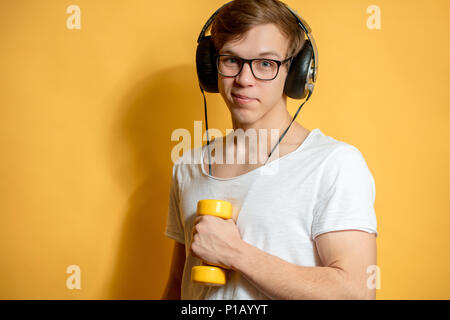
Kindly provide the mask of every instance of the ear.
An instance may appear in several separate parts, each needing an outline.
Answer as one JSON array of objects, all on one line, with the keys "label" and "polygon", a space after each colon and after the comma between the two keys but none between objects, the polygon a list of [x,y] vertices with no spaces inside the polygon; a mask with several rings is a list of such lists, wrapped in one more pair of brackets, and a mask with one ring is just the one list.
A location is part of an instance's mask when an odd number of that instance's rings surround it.
[{"label": "ear", "polygon": [[203,89],[207,92],[218,93],[217,80],[218,82],[218,76],[213,56],[215,52],[215,50],[210,36],[205,36],[200,42],[197,47],[196,58],[197,73],[200,84]]},{"label": "ear", "polygon": [[312,59],[313,51],[312,46],[309,40],[306,41],[301,51],[293,58],[285,84],[284,91],[286,95],[294,99],[302,99],[307,95],[308,91],[306,88],[307,78],[310,63]]}]

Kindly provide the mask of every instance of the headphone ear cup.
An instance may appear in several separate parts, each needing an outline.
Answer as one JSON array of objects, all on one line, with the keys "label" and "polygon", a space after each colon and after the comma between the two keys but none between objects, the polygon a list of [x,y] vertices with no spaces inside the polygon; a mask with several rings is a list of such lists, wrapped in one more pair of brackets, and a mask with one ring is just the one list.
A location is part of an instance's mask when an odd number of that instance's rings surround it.
[{"label": "headphone ear cup", "polygon": [[211,36],[207,36],[202,38],[198,44],[196,54],[196,61],[197,73],[200,85],[203,90],[207,92],[215,93],[219,93],[218,86],[218,76],[214,58],[215,49],[211,40]]},{"label": "headphone ear cup", "polygon": [[286,79],[284,89],[284,93],[289,97],[295,99],[301,99],[305,97],[309,91],[306,87],[308,74],[309,69],[313,55],[313,48],[308,38],[304,44],[303,48],[301,50],[293,59],[291,63],[289,71]]}]

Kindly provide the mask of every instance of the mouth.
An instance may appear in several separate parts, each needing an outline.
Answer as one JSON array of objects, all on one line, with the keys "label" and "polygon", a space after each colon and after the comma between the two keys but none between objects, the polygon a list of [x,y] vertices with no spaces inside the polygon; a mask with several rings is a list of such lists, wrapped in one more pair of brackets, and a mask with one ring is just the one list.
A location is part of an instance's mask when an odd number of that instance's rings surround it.
[{"label": "mouth", "polygon": [[252,102],[258,100],[255,98],[253,98],[242,95],[237,94],[233,93],[231,94],[232,96],[234,101],[239,104],[244,104]]}]

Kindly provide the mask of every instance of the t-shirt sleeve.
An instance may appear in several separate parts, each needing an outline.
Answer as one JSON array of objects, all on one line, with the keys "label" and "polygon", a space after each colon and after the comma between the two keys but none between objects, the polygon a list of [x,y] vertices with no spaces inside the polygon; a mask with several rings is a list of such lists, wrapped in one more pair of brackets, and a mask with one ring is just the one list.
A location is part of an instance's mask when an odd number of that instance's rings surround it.
[{"label": "t-shirt sleeve", "polygon": [[180,191],[179,182],[177,176],[177,163],[174,163],[172,170],[172,176],[170,186],[168,208],[168,212],[166,224],[165,235],[170,238],[174,240],[183,244],[185,243],[184,230],[184,225],[182,222],[182,218],[180,208],[180,202],[179,189]]},{"label": "t-shirt sleeve", "polygon": [[318,190],[318,200],[315,207],[312,228],[312,238],[314,239],[319,235],[330,231],[347,230],[360,230],[373,233],[378,237],[376,217],[374,208],[375,194],[375,185],[373,177],[360,151],[352,145],[348,145],[335,150],[326,161]]}]

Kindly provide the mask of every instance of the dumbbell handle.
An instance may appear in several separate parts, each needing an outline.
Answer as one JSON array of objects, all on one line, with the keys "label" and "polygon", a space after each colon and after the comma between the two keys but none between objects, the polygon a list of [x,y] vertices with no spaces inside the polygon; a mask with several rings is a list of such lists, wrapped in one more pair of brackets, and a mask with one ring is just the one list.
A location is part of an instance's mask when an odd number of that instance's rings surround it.
[{"label": "dumbbell handle", "polygon": [[[194,282],[209,285],[224,285],[226,282],[226,274],[223,266],[214,266],[206,263],[202,261],[202,266],[193,266],[191,273],[191,280]],[[198,201],[197,208],[197,216],[206,215],[210,215],[219,217],[225,219],[232,219],[232,209],[231,205],[228,201],[212,199],[207,199]]]}]

